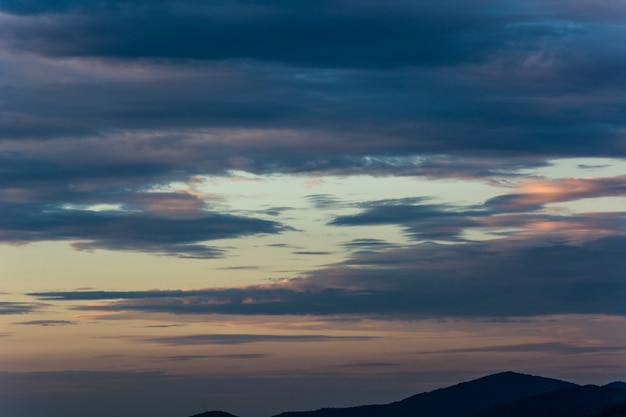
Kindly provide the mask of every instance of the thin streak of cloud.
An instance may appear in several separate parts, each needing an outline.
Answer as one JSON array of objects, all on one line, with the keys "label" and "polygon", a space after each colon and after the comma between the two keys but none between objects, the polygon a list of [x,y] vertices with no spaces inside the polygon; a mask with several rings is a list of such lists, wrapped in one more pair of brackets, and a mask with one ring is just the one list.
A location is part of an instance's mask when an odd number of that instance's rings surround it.
[{"label": "thin streak of cloud", "polygon": [[286,335],[264,334],[198,334],[194,335],[163,337],[153,337],[135,338],[135,340],[172,346],[201,345],[238,345],[256,343],[265,343],[286,342],[290,343],[311,342],[346,341],[361,341],[374,339],[377,337],[369,336],[340,336],[318,335]]},{"label": "thin streak of cloud", "polygon": [[41,304],[26,303],[20,302],[14,302],[2,301],[0,304],[0,315],[11,315],[24,314],[34,312],[40,309]]},{"label": "thin streak of cloud", "polygon": [[72,325],[77,323],[73,321],[63,320],[30,320],[32,321],[17,322],[13,324],[24,325],[33,325],[46,327],[51,326],[55,326]]},{"label": "thin streak of cloud", "polygon": [[211,359],[221,359],[244,360],[259,359],[271,356],[270,354],[258,353],[243,353],[239,354],[232,354],[210,355],[186,355],[164,356],[159,356],[154,358],[159,361],[173,362],[190,361],[194,360]]},{"label": "thin streak of cloud", "polygon": [[401,363],[391,362],[369,362],[363,361],[365,362],[355,362],[335,365],[335,367],[340,368],[368,368],[387,367],[391,367],[403,365]]},{"label": "thin streak of cloud", "polygon": [[564,355],[595,354],[610,353],[615,354],[619,354],[626,351],[626,346],[615,346],[593,345],[583,346],[560,342],[543,342],[541,343],[532,343],[508,345],[487,346],[471,348],[450,349],[435,351],[414,352],[414,354],[434,354],[467,353],[540,353]]}]

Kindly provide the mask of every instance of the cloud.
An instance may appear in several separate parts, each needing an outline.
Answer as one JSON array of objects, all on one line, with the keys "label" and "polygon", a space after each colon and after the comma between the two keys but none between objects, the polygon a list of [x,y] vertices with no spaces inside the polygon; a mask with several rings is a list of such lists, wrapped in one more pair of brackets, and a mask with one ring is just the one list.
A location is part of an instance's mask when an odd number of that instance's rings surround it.
[{"label": "cloud", "polygon": [[[572,213],[554,211],[558,204],[588,198],[624,195],[624,178],[522,179],[552,159],[578,157],[625,158],[626,44],[616,40],[626,38],[626,9],[620,1],[580,0],[445,2],[357,0],[321,0],[312,2],[239,0],[161,0],[65,1],[0,1],[0,244],[18,244],[49,241],[69,243],[79,250],[112,250],[206,259],[225,256],[216,241],[295,231],[276,217],[291,208],[269,202],[265,211],[238,211],[216,196],[192,192],[197,178],[232,175],[232,169],[260,175],[303,174],[302,191],[308,178],[324,179],[326,188],[308,197],[306,208],[320,211],[334,237],[370,226],[398,226],[410,243],[400,246],[384,235],[352,235],[341,246],[346,260],[268,284],[180,291],[37,291],[29,296],[72,309],[152,315],[324,315],[327,321],[369,318],[408,319],[460,317],[486,321],[530,320],[544,314],[626,314],[624,212]],[[0,403],[4,408],[25,397],[21,415],[67,415],[84,410],[105,415],[175,413],[207,397],[238,395],[237,402],[255,408],[263,394],[292,401],[290,381],[276,390],[277,378],[201,382],[158,373],[99,373],[3,374],[1,382],[12,390]],[[484,182],[509,189],[479,206],[463,206],[421,197],[353,203],[353,196],[322,194],[345,176],[405,176]],[[176,338],[149,338],[141,341],[169,346],[242,345],[253,343],[336,341],[328,335],[199,335]],[[345,399],[343,387],[364,384],[359,378],[337,384],[340,372],[393,365],[384,361],[343,363],[322,383],[331,398]],[[495,352],[586,353],[587,346],[550,343],[491,348]],[[41,304],[1,302],[0,314],[23,314],[41,309]],[[305,255],[324,254],[313,247],[296,247],[288,235],[281,246]],[[139,386],[150,409],[128,408]],[[196,356],[174,351],[171,360],[191,360]],[[255,354],[241,353],[221,359],[253,359]],[[34,320],[23,325],[52,325],[54,321]],[[76,409],[61,409],[59,395]],[[234,268],[256,268],[249,260]],[[172,189],[172,184],[187,184],[189,189]]]},{"label": "cloud", "polygon": [[[205,241],[243,236],[262,233],[279,233],[287,228],[277,222],[217,213],[195,211],[193,218],[165,218],[149,212],[117,211],[102,211],[67,209],[62,209],[47,205],[14,205],[0,207],[0,241],[14,243],[26,243],[40,241],[74,241],[73,246],[81,250],[101,249],[152,252],[165,255],[192,258],[212,258],[221,256],[223,251],[204,245]],[[174,206],[172,211],[177,212],[178,207]]]},{"label": "cloud", "polygon": [[[556,2],[514,4],[488,1],[478,5],[456,0],[445,6],[416,2],[381,3],[377,1],[335,0],[306,5],[284,2],[220,1],[202,4],[190,0],[179,2],[112,1],[103,6],[92,2],[70,2],[61,8],[40,2],[29,2],[29,6],[4,5],[0,37],[3,41],[4,102],[6,106],[0,129],[3,138],[23,139],[64,138],[98,138],[123,133],[147,152],[146,131],[159,132],[158,148],[181,152],[196,147],[188,156],[187,165],[199,148],[204,172],[229,166],[231,158],[247,160],[251,170],[376,170],[362,157],[399,157],[415,155],[488,158],[505,169],[509,159],[538,163],[549,157],[595,155],[624,156],[621,133],[623,126],[624,46],[611,40],[623,37],[622,25],[606,25],[607,16],[598,12],[584,15]],[[261,136],[254,141],[242,141],[239,132],[224,132],[217,142],[205,140],[218,130],[229,128]],[[441,172],[464,173],[471,163],[434,167]],[[483,161],[475,170],[486,173],[491,167]],[[204,141],[190,139],[200,131]],[[582,2],[591,10],[593,2]]]},{"label": "cloud", "polygon": [[[579,199],[623,195],[623,178],[618,177],[610,178],[551,180],[546,179],[524,180],[517,188],[526,190],[526,193],[517,193],[517,189],[512,193],[491,198],[481,205],[461,206],[449,204],[427,204],[427,198],[386,199],[359,203],[343,203],[347,207],[358,208],[360,212],[348,215],[337,216],[328,223],[334,226],[353,226],[396,225],[401,226],[407,235],[415,240],[426,240],[455,242],[468,241],[469,234],[473,231],[489,232],[494,235],[523,236],[551,236],[570,241],[588,240],[613,235],[621,235],[625,220],[623,212],[584,213],[578,214],[559,213],[540,211],[545,205],[555,202],[565,202]],[[355,244],[368,244],[366,240]],[[353,242],[346,247],[354,246]]]},{"label": "cloud", "polygon": [[626,295],[626,286],[620,274],[626,267],[622,253],[626,246],[626,237],[612,236],[588,241],[569,243],[560,240],[548,241],[511,237],[482,242],[447,244],[424,243],[379,252],[355,253],[351,259],[327,268],[311,271],[306,277],[289,281],[257,286],[189,291],[119,292],[42,292],[29,294],[44,300],[111,300],[101,305],[76,307],[86,310],[161,312],[177,314],[292,315],[362,315],[394,317],[527,317],[555,314],[605,314],[626,315],[623,299]]},{"label": "cloud", "polygon": [[444,240],[456,240],[464,229],[481,225],[473,217],[482,217],[490,213],[481,209],[463,210],[444,204],[415,204],[425,200],[421,197],[395,200],[382,200],[361,204],[362,212],[352,215],[338,216],[328,224],[338,226],[351,226],[397,224],[404,226],[409,234],[416,238],[423,239]]},{"label": "cloud", "polygon": [[[252,59],[293,65],[335,67],[389,67],[404,65],[439,65],[478,61],[506,43],[497,37],[511,17],[495,3],[487,3],[479,7],[455,0],[454,8],[405,2],[383,5],[376,1],[337,0],[305,5],[277,0],[262,3],[244,0],[234,2],[218,1],[205,4],[189,1],[175,3],[134,1],[130,2],[115,1],[104,5],[91,2],[67,2],[65,6],[57,7],[40,2],[29,2],[24,6],[9,4],[0,9],[11,14],[11,19],[5,19],[5,28],[1,33],[13,48],[55,57],[105,56],[119,58],[158,58],[223,60]],[[161,29],[164,25],[171,29],[166,35]]]},{"label": "cloud", "polygon": [[591,354],[596,353],[619,354],[626,351],[626,346],[616,346],[590,345],[584,346],[558,342],[543,342],[541,343],[532,343],[509,345],[486,346],[473,348],[450,349],[438,351],[434,351],[414,352],[417,354],[439,354],[462,353],[534,353],[534,352],[551,354],[564,355]]},{"label": "cloud", "polygon": [[365,238],[360,238],[358,239],[354,239],[350,241],[343,244],[342,246],[352,250],[372,250],[391,249],[398,246],[381,239]]},{"label": "cloud", "polygon": [[333,253],[334,252],[326,251],[294,251],[293,254],[298,255],[329,255]]},{"label": "cloud", "polygon": [[373,362],[363,361],[361,362],[356,362],[334,365],[338,368],[361,368],[382,367],[389,367],[398,366],[402,363],[384,362]]},{"label": "cloud", "polygon": [[2,301],[0,304],[0,315],[6,315],[21,314],[30,313],[36,311],[40,308],[40,304],[27,303],[19,302],[12,302]]},{"label": "cloud", "polygon": [[33,325],[46,327],[51,326],[68,325],[75,324],[75,322],[73,321],[61,320],[33,320],[31,321],[27,321],[14,323],[14,324],[25,325]]},{"label": "cloud", "polygon": [[306,196],[307,200],[317,209],[332,209],[345,204],[340,199],[335,196],[326,194],[315,194]]},{"label": "cloud", "polygon": [[175,336],[167,337],[157,337],[153,338],[147,337],[136,339],[141,341],[174,346],[197,345],[238,345],[254,343],[293,342],[306,342],[343,341],[354,341],[374,339],[376,337],[364,336],[339,336],[317,335],[278,335],[256,334],[198,334],[196,335]]},{"label": "cloud", "polygon": [[161,356],[154,358],[156,359],[169,362],[187,361],[199,359],[229,359],[238,360],[257,359],[264,358],[270,356],[269,354],[255,353],[244,353],[240,354],[233,354],[211,355],[187,355],[165,356]]},{"label": "cloud", "polygon": [[533,179],[522,181],[517,187],[516,192],[492,198],[486,202],[486,206],[491,206],[500,210],[513,211],[520,211],[535,210],[549,203],[565,202],[587,198],[594,198],[610,196],[626,196],[626,175],[613,177],[603,178],[571,178],[551,180],[545,179]]}]

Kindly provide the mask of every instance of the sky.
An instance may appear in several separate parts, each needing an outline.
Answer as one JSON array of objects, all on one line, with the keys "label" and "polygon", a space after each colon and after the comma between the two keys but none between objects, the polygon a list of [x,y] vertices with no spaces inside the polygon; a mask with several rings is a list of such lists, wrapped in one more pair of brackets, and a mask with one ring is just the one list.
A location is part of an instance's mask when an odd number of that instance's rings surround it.
[{"label": "sky", "polygon": [[209,410],[225,410],[243,417],[269,417],[282,411],[388,402],[506,369],[594,385],[626,379],[626,42],[626,3],[622,0],[177,0],[0,0],[0,414],[13,417],[133,417],[183,417]]}]

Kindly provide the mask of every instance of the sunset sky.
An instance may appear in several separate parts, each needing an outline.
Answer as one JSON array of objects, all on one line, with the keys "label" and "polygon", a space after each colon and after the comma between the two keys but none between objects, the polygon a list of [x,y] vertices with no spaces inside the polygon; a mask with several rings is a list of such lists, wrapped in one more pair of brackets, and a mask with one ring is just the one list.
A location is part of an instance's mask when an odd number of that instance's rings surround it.
[{"label": "sunset sky", "polygon": [[0,415],[14,417],[182,417],[219,408],[244,417],[268,417],[281,411],[395,401],[410,395],[507,369],[596,385],[626,378],[626,1],[620,0],[64,0],[0,0]]}]

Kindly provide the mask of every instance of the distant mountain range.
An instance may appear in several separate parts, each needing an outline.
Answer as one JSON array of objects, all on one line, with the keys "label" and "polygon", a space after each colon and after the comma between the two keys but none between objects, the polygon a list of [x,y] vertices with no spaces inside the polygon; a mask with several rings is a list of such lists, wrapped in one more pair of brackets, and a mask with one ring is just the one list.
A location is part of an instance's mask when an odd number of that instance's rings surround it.
[{"label": "distant mountain range", "polygon": [[[617,381],[603,386],[589,385],[582,386],[559,380],[511,372],[503,372],[429,392],[418,394],[393,403],[381,405],[367,405],[343,408],[325,408],[313,411],[297,412],[284,412],[273,417],[626,417],[626,383]],[[192,416],[193,417],[238,417],[229,413],[218,411],[212,411]]]}]

